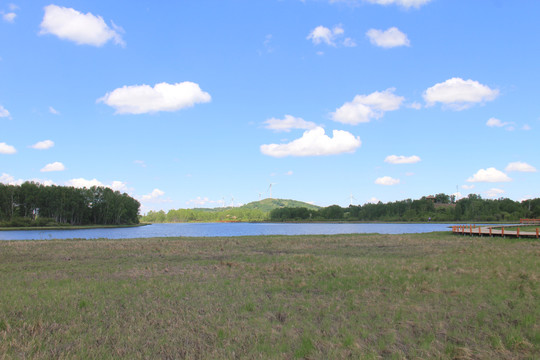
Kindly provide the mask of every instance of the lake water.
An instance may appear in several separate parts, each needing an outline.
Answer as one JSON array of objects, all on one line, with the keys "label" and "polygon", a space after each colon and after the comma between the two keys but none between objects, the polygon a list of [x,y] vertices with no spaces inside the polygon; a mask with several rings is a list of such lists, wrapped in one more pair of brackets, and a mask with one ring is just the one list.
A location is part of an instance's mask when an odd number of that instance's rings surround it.
[{"label": "lake water", "polygon": [[442,231],[449,231],[450,224],[425,223],[421,224],[400,224],[364,223],[360,224],[326,223],[294,224],[272,223],[180,223],[176,224],[154,224],[146,226],[127,228],[87,229],[75,230],[36,230],[14,231],[0,231],[0,240],[37,240],[60,239],[95,239],[99,238],[116,239],[161,237],[202,237],[270,235],[322,235],[364,233],[396,234],[415,233],[422,233]]}]

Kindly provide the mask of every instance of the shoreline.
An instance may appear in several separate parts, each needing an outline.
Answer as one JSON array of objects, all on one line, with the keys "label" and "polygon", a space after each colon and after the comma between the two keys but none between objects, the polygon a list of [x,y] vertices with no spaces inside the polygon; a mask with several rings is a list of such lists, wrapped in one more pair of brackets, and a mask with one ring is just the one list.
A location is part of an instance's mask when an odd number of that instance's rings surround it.
[{"label": "shoreline", "polygon": [[69,226],[62,226],[28,227],[0,227],[0,231],[21,231],[42,230],[77,230],[96,229],[119,228],[141,227],[144,226],[151,225],[151,223],[140,223],[142,224],[124,225],[91,225]]}]

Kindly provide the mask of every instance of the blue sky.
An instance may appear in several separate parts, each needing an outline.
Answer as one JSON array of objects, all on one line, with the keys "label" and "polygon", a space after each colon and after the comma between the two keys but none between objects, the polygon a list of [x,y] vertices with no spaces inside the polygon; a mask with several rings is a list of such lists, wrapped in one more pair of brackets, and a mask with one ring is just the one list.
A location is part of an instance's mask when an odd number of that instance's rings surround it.
[{"label": "blue sky", "polygon": [[0,1],[0,182],[16,184],[28,180],[50,184],[80,186],[104,185],[128,193],[141,201],[143,210],[238,205],[270,196],[268,189],[272,183],[272,197],[289,198],[326,206],[356,204],[377,201],[387,202],[439,193],[478,194],[485,198],[507,197],[516,200],[540,196],[539,158],[540,96],[539,1],[465,0],[330,0],[108,1]]}]

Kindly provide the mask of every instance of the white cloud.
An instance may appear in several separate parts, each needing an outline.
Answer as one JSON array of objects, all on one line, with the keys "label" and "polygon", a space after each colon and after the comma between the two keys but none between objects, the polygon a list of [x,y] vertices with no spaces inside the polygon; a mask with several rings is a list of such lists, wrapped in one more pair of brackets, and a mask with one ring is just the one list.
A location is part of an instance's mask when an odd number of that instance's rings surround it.
[{"label": "white cloud", "polygon": [[38,142],[37,143],[31,146],[30,147],[34,149],[41,150],[45,150],[53,147],[54,146],[54,142],[50,140],[46,140]]},{"label": "white cloud", "polygon": [[421,161],[420,157],[416,156],[417,155],[409,156],[410,157],[404,156],[391,155],[386,157],[384,161],[388,163],[395,164],[411,164],[416,163]]},{"label": "white cloud", "polygon": [[6,173],[2,173],[2,174],[0,177],[0,183],[7,184],[11,185],[15,180],[14,177]]},{"label": "white cloud", "polygon": [[470,190],[474,188],[476,186],[474,185],[463,185],[462,188],[468,190]]},{"label": "white cloud", "polygon": [[505,169],[506,172],[537,172],[537,169],[531,165],[523,162],[515,162],[509,163]]},{"label": "white cloud", "polygon": [[422,104],[418,103],[419,102],[414,102],[408,105],[408,107],[412,109],[418,110],[422,109]]},{"label": "white cloud", "polygon": [[[195,199],[191,199],[187,201],[186,200],[186,205],[189,205],[195,207],[201,207],[209,205],[214,205],[225,206],[225,200],[220,200],[214,201],[216,200],[211,200],[207,197],[198,197]],[[234,204],[234,206],[239,206],[241,205]]]},{"label": "white cloud", "polygon": [[501,189],[495,188],[493,188],[485,192],[486,196],[492,198],[499,197],[500,195],[505,193],[505,191]]},{"label": "white cloud", "polygon": [[13,23],[17,15],[13,12],[8,12],[10,13],[4,13],[2,16],[2,17],[6,22]]},{"label": "white cloud", "polygon": [[[310,32],[310,33],[307,37],[307,39],[312,41],[313,44],[318,45],[324,43],[330,46],[337,46],[336,41],[341,37],[342,37],[345,31],[341,25],[337,25],[332,30],[324,26],[318,26]],[[345,38],[342,43],[345,47],[352,47],[356,46],[355,41],[351,38]]]},{"label": "white cloud", "polygon": [[387,176],[382,177],[378,178],[375,180],[375,184],[389,186],[396,185],[400,183],[400,181],[399,179],[395,179],[391,177]]},{"label": "white cloud", "polygon": [[490,127],[502,127],[512,124],[507,122],[502,122],[502,121],[496,118],[490,118],[486,123],[487,126]]},{"label": "white cloud", "polygon": [[161,190],[156,188],[150,194],[144,195],[141,198],[142,201],[151,202],[158,201],[163,201],[163,199],[159,199],[165,194],[165,192]]},{"label": "white cloud", "polygon": [[135,160],[134,163],[144,168],[148,167],[147,166],[147,164],[142,160]]},{"label": "white cloud", "polygon": [[3,183],[9,185],[20,185],[27,181],[43,184],[43,185],[48,186],[55,185],[55,183],[54,182],[50,180],[36,179],[25,180],[21,179],[15,180],[16,179],[12,176],[6,173],[2,173],[0,177],[0,183]]},{"label": "white cloud", "polygon": [[10,115],[9,111],[2,106],[1,104],[0,106],[0,118],[5,117],[9,117]]},{"label": "white cloud", "polygon": [[287,172],[286,171],[285,175],[290,176],[294,175],[293,174],[293,171],[292,170]]},{"label": "white cloud", "polygon": [[[269,34],[265,36],[265,39],[263,43],[264,48],[267,53],[273,53],[274,51],[274,49],[272,45],[272,38],[273,38],[272,34]],[[259,55],[263,54],[260,51],[259,50]]]},{"label": "white cloud", "polygon": [[378,198],[374,197],[370,198],[366,203],[368,204],[370,203],[372,204],[376,204],[380,202],[380,200]]},{"label": "white cloud", "polygon": [[456,197],[456,200],[458,200],[462,198],[463,196],[464,195],[460,192],[457,192],[450,194]]},{"label": "white cloud", "polygon": [[14,154],[17,152],[14,146],[9,145],[3,142],[1,142],[0,145],[0,154]]},{"label": "white cloud", "polygon": [[[366,0],[367,2],[375,4],[384,5],[394,5],[394,4],[408,9],[409,8],[413,7],[415,8],[419,8],[424,5],[432,1],[430,0]],[[334,2],[336,0],[332,1],[330,2]]]},{"label": "white cloud", "polygon": [[273,130],[277,132],[290,132],[291,129],[304,129],[306,130],[316,128],[317,126],[315,123],[306,121],[304,119],[296,117],[289,115],[285,115],[284,119],[270,118],[263,123],[266,124],[265,128]]},{"label": "white cloud", "polygon": [[487,169],[481,169],[475,174],[471,177],[467,179],[467,182],[491,182],[489,183],[498,182],[508,182],[513,180],[506,175],[506,174],[492,167]]},{"label": "white cloud", "polygon": [[524,124],[526,125],[523,125],[522,130],[527,131],[531,130],[531,128],[528,124]]},{"label": "white cloud", "polygon": [[94,186],[98,187],[103,186],[105,185],[96,179],[89,180],[82,178],[76,178],[70,180],[65,183],[65,185],[74,187],[79,188],[90,188]]},{"label": "white cloud", "polygon": [[51,106],[49,106],[49,111],[51,114],[58,115],[60,114],[59,111],[58,111],[54,108]]},{"label": "white cloud", "polygon": [[49,5],[44,8],[45,12],[41,25],[40,35],[45,34],[52,34],[58,36],[59,38],[72,41],[80,45],[82,44],[96,46],[101,46],[111,40],[115,43],[123,46],[125,44],[120,34],[123,30],[112,22],[111,23],[112,28],[107,25],[101,16],[96,16],[89,12],[85,14],[71,8],[62,7],[55,5]]},{"label": "white cloud", "polygon": [[312,41],[316,46],[322,42],[323,42],[329,45],[335,46],[333,39],[335,36],[333,32],[333,31],[326,27],[322,26],[318,26],[308,35],[307,39]]},{"label": "white cloud", "polygon": [[356,47],[357,45],[356,41],[354,39],[350,38],[345,38],[343,42],[343,45],[346,47]]},{"label": "white cloud", "polygon": [[432,106],[438,102],[454,110],[462,110],[470,107],[476,103],[481,103],[494,100],[499,95],[499,90],[489,88],[488,86],[480,84],[479,82],[471,80],[464,80],[460,78],[452,78],[442,83],[439,83],[429,88],[424,92],[423,96],[428,106]]},{"label": "white cloud", "polygon": [[125,182],[119,181],[113,181],[110,186],[107,187],[111,188],[114,191],[125,192],[129,191],[128,190],[127,184]]},{"label": "white cloud", "polygon": [[123,192],[127,191],[127,187],[125,183],[120,181],[114,181],[108,185],[103,184],[102,182],[94,178],[94,179],[89,180],[82,178],[75,178],[65,182],[65,186],[72,186],[78,188],[90,188],[94,186],[99,187],[107,187],[115,191],[119,191]]},{"label": "white cloud", "polygon": [[371,43],[377,46],[385,48],[390,48],[402,46],[410,46],[410,42],[406,34],[405,34],[395,27],[391,27],[385,31],[375,29],[371,29],[366,32],[366,36],[369,38]]},{"label": "white cloud", "polygon": [[325,130],[321,127],[316,128],[305,132],[302,137],[286,144],[275,144],[261,145],[260,149],[263,154],[275,157],[298,156],[314,156],[331,155],[354,152],[361,144],[360,138],[353,135],[347,131],[333,130],[333,139],[325,134]]},{"label": "white cloud", "polygon": [[60,162],[56,162],[48,164],[47,165],[39,171],[43,172],[48,172],[63,171],[65,170],[65,166]]},{"label": "white cloud", "polygon": [[157,84],[153,87],[146,85],[125,86],[116,89],[96,101],[102,102],[116,109],[116,113],[121,114],[135,114],[152,113],[162,111],[176,111],[184,108],[191,107],[198,103],[206,103],[211,101],[211,95],[201,90],[198,84],[191,82],[184,82],[173,84],[164,83]]},{"label": "white cloud", "polygon": [[332,115],[332,120],[339,122],[354,125],[371,121],[371,119],[377,119],[382,117],[385,112],[399,109],[404,100],[404,97],[394,95],[395,88],[390,88],[382,92],[377,91],[367,95],[356,95],[352,102],[348,102],[336,110]]}]

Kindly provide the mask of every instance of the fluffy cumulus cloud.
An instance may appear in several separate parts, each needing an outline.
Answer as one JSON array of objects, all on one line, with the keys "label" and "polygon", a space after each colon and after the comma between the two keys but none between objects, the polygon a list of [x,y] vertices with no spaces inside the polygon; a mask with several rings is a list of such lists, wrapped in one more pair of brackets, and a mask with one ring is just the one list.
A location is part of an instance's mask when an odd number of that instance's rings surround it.
[{"label": "fluffy cumulus cloud", "polygon": [[346,131],[334,130],[332,138],[325,134],[325,130],[321,127],[316,128],[305,132],[302,137],[286,144],[275,144],[261,145],[260,149],[263,154],[274,157],[299,156],[312,156],[333,155],[345,153],[351,153],[361,146],[360,138],[353,135]]},{"label": "fluffy cumulus cloud", "polygon": [[0,142],[0,154],[14,154],[17,152],[14,146],[9,145],[3,142]]},{"label": "fluffy cumulus cloud", "polygon": [[508,182],[513,180],[503,172],[492,167],[485,169],[481,169],[475,174],[471,177],[467,179],[467,182],[486,182],[490,183],[499,182]]},{"label": "fluffy cumulus cloud", "polygon": [[10,13],[2,13],[2,17],[4,21],[11,23],[13,23],[17,15],[13,12],[8,12]]},{"label": "fluffy cumulus cloud", "polygon": [[89,180],[82,178],[75,178],[65,182],[65,186],[72,186],[78,188],[90,188],[94,186],[99,187],[106,187],[110,188],[115,191],[127,191],[127,187],[125,183],[120,181],[114,181],[110,184],[107,185],[98,180],[94,178],[94,179]]},{"label": "fluffy cumulus cloud", "polygon": [[60,162],[54,162],[49,164],[48,164],[39,171],[44,172],[48,172],[63,171],[65,170],[65,166]]},{"label": "fluffy cumulus cloud", "polygon": [[141,198],[141,200],[147,202],[151,202],[162,201],[161,197],[165,194],[165,192],[161,190],[156,188],[150,194],[144,195]]},{"label": "fluffy cumulus cloud", "polygon": [[113,181],[108,187],[112,189],[113,191],[126,192],[128,191],[128,188],[126,183],[121,181]]},{"label": "fluffy cumulus cloud", "polygon": [[10,115],[9,111],[2,106],[1,104],[0,106],[0,118],[5,117],[9,117]]},{"label": "fluffy cumulus cloud", "polygon": [[326,45],[336,46],[335,41],[336,37],[341,35],[345,32],[341,26],[337,26],[332,29],[322,26],[318,26],[314,29],[313,29],[307,37],[307,39],[312,41],[316,45],[323,43],[328,44]]},{"label": "fluffy cumulus cloud", "polygon": [[506,122],[502,122],[500,119],[494,118],[490,118],[486,123],[487,126],[490,127],[503,127],[510,124],[511,123]]},{"label": "fluffy cumulus cloud", "polygon": [[338,25],[331,29],[321,25],[312,30],[307,37],[307,39],[312,41],[313,44],[318,45],[323,43],[334,47],[338,45],[338,42],[346,47],[356,47],[356,42],[351,38],[343,38],[345,32],[342,26]]},{"label": "fluffy cumulus cloud", "polygon": [[71,8],[62,7],[55,5],[49,5],[45,7],[45,13],[40,28],[40,34],[52,34],[58,36],[59,38],[72,41],[80,45],[82,44],[96,46],[102,46],[106,43],[111,40],[120,45],[125,45],[120,33],[124,31],[112,22],[110,28],[105,22],[101,16],[96,16],[89,12],[85,14]]},{"label": "fluffy cumulus cloud", "polygon": [[371,29],[366,32],[366,36],[369,38],[371,43],[377,46],[385,48],[390,48],[404,46],[410,46],[410,42],[406,34],[405,34],[395,27],[392,27],[384,31],[375,29]]},{"label": "fluffy cumulus cloud", "polygon": [[116,89],[96,101],[102,102],[116,109],[116,113],[121,114],[134,114],[153,113],[161,111],[168,111],[170,112],[193,106],[198,103],[206,103],[211,101],[211,96],[206,92],[202,91],[198,84],[191,82],[183,82],[174,84],[164,83],[157,84],[153,87],[148,85],[142,85],[126,86]]},{"label": "fluffy cumulus cloud", "polygon": [[47,186],[55,185],[55,184],[52,180],[36,179],[36,178],[28,180],[18,179],[17,180],[12,176],[11,175],[6,173],[2,173],[2,175],[0,175],[0,183],[6,184],[9,185],[20,185],[24,183],[26,181],[30,181],[35,183],[39,183],[44,185]]},{"label": "fluffy cumulus cloud", "polygon": [[94,186],[103,186],[103,183],[102,183],[96,179],[89,180],[82,178],[77,178],[69,180],[64,185],[71,186],[78,188],[90,188]]},{"label": "fluffy cumulus cloud", "polygon": [[421,161],[420,157],[416,156],[417,155],[409,156],[403,156],[391,155],[386,157],[384,161],[391,164],[411,164],[416,163]]},{"label": "fluffy cumulus cloud", "polygon": [[489,190],[484,193],[488,196],[486,197],[493,198],[500,197],[501,195],[505,193],[505,191],[501,189],[497,188],[493,188]]},{"label": "fluffy cumulus cloud", "polygon": [[11,185],[13,185],[15,181],[14,177],[9,174],[5,173],[2,173],[2,175],[0,175],[0,183]]},{"label": "fluffy cumulus cloud", "polygon": [[352,102],[348,102],[336,110],[332,115],[332,120],[342,123],[354,125],[371,121],[373,119],[381,118],[385,112],[399,109],[405,98],[394,94],[395,88],[391,88],[381,92],[376,91],[368,95],[356,95]]},{"label": "fluffy cumulus cloud", "polygon": [[49,106],[49,112],[54,115],[59,115],[60,113],[60,112],[51,106]]},{"label": "fluffy cumulus cloud", "polygon": [[375,180],[375,184],[387,186],[391,186],[396,185],[400,183],[400,181],[399,179],[395,179],[389,176],[386,176],[378,178]]},{"label": "fluffy cumulus cloud", "polygon": [[[225,200],[212,200],[207,197],[198,197],[195,199],[191,199],[187,201],[186,202],[187,205],[194,207],[201,207],[213,205],[212,206],[218,205],[221,206],[225,206]],[[238,206],[240,205],[234,204],[234,206]]]},{"label": "fluffy cumulus cloud", "polygon": [[516,162],[509,163],[505,169],[506,172],[537,172],[537,169],[533,166],[524,162],[518,162],[520,161]]},{"label": "fluffy cumulus cloud", "polygon": [[366,201],[366,204],[376,204],[380,202],[380,200],[379,199],[375,197],[372,197]]},{"label": "fluffy cumulus cloud", "polygon": [[37,143],[29,147],[39,150],[44,150],[52,148],[54,146],[54,142],[51,140],[46,140],[38,142]]},{"label": "fluffy cumulus cloud", "polygon": [[302,118],[296,117],[289,115],[285,115],[284,119],[270,118],[264,122],[265,128],[279,132],[290,132],[291,129],[301,129],[308,130],[317,127],[316,123],[306,121]]},{"label": "fluffy cumulus cloud", "polygon": [[438,103],[440,103],[454,110],[462,110],[470,107],[477,103],[482,103],[493,100],[499,95],[499,90],[490,88],[487,86],[473,80],[464,80],[460,78],[452,78],[442,83],[439,83],[429,88],[424,92],[423,96],[427,106],[432,106]]}]

